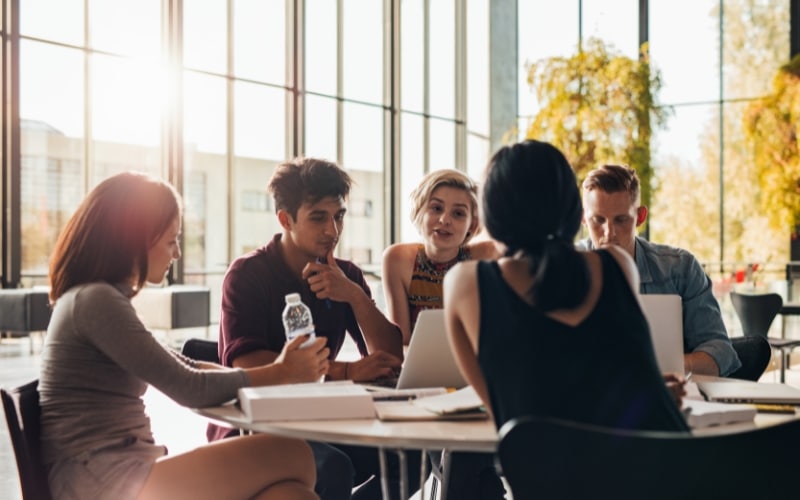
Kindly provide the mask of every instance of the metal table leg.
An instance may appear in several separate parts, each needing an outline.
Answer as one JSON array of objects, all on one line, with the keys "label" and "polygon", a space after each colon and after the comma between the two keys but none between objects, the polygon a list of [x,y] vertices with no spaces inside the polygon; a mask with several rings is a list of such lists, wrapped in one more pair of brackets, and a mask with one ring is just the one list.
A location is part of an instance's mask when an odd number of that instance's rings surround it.
[{"label": "metal table leg", "polygon": [[[392,450],[398,455],[399,467],[399,490],[400,488],[399,496],[400,500],[408,500],[408,489],[407,485],[408,481],[407,460],[405,450],[401,449]],[[379,448],[379,461],[381,477],[381,485],[382,495],[384,499],[390,499],[389,491],[390,487],[389,482],[386,454],[388,450],[385,448]]]},{"label": "metal table leg", "polygon": [[425,500],[425,486],[427,477],[427,450],[423,449],[421,451],[420,483],[419,485],[420,497],[419,495],[420,500]]},{"label": "metal table leg", "polygon": [[389,482],[387,474],[386,453],[386,449],[381,447],[378,451],[379,457],[379,462],[381,478],[380,477],[382,496],[385,500],[391,498],[389,495]]},{"label": "metal table leg", "polygon": [[451,454],[450,450],[444,449],[442,452],[442,467],[441,474],[442,474],[440,498],[445,499],[447,498],[447,495],[449,483],[449,473],[451,458]]}]

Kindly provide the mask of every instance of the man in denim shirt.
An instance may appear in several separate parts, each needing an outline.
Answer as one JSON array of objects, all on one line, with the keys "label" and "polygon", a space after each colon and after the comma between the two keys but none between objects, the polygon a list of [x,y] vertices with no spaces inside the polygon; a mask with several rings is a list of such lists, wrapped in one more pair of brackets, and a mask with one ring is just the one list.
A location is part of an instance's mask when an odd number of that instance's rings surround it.
[{"label": "man in denim shirt", "polygon": [[624,166],[605,165],[590,172],[583,183],[584,223],[589,230],[590,238],[580,243],[586,250],[613,244],[620,246],[634,257],[640,276],[640,293],[645,294],[679,294],[683,304],[684,362],[686,372],[726,377],[742,364],[733,348],[722,319],[718,303],[712,293],[711,281],[695,257],[683,249],[652,243],[636,236],[636,228],[645,222],[648,208],[641,206],[639,180],[634,170]]}]

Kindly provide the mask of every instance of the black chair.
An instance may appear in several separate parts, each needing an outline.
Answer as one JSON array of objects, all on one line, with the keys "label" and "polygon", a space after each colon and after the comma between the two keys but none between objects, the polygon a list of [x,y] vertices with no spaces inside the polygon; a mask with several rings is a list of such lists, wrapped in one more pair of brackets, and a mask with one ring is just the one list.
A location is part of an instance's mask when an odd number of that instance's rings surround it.
[{"label": "black chair", "polygon": [[184,343],[181,349],[181,353],[186,356],[195,360],[215,363],[219,363],[218,346],[218,342],[214,341],[197,338],[189,338]]},{"label": "black chair", "polygon": [[40,448],[40,412],[38,388],[38,379],[23,385],[9,390],[0,387],[0,393],[18,469],[23,499],[44,500],[50,500],[51,496],[45,469],[41,461]]},{"label": "black chair", "polygon": [[780,311],[783,305],[782,297],[776,293],[769,293],[749,294],[732,291],[730,295],[733,306],[740,320],[744,336],[758,336],[766,338],[772,348],[779,350],[781,358],[780,379],[781,384],[785,382],[785,370],[789,366],[791,350],[800,345],[800,339],[789,339],[777,338],[768,336],[769,329],[774,319]]},{"label": "black chair", "polygon": [[727,377],[754,381],[758,381],[763,374],[771,359],[772,349],[767,339],[760,336],[743,336],[741,337],[734,337],[730,339],[733,346],[741,362],[741,367]]},{"label": "black chair", "polygon": [[793,446],[786,444],[800,442],[800,420],[733,433],[699,436],[678,432],[626,431],[543,417],[525,417],[508,421],[499,431],[498,459],[515,499],[609,498],[620,499],[744,498],[775,499],[796,498],[798,485],[785,479],[796,473],[800,460]]}]

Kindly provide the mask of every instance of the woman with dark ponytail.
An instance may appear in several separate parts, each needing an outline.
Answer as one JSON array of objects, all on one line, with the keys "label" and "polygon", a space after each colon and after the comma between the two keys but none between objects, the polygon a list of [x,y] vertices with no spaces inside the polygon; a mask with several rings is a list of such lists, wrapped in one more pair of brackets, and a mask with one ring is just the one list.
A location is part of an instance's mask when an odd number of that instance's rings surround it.
[{"label": "woman with dark ponytail", "polygon": [[638,302],[639,277],[633,259],[620,248],[611,247],[589,252],[577,251],[573,243],[581,223],[582,207],[575,174],[561,151],[547,143],[531,140],[500,148],[489,161],[482,196],[482,219],[490,235],[507,249],[505,256],[498,261],[463,262],[451,269],[444,279],[444,302],[448,334],[462,371],[491,411],[498,429],[508,420],[523,415],[543,415],[617,428],[684,431],[689,429],[657,366],[647,324]]}]

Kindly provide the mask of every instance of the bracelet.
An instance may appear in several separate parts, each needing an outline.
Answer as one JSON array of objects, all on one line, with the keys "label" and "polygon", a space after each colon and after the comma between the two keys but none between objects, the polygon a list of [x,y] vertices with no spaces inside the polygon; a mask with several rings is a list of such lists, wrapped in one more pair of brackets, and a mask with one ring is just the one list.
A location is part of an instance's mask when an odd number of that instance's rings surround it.
[{"label": "bracelet", "polygon": [[350,364],[349,362],[345,362],[344,365],[344,379],[347,380],[348,378],[348,368]]}]

